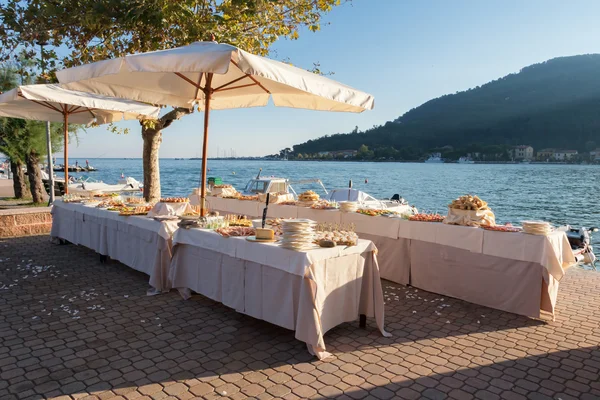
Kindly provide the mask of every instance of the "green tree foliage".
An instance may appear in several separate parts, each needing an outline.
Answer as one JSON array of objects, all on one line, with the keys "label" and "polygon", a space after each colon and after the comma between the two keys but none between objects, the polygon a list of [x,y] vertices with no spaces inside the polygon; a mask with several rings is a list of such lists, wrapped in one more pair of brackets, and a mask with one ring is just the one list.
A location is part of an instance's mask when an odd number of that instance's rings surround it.
[{"label": "green tree foliage", "polygon": [[270,46],[280,38],[298,39],[302,27],[312,31],[319,31],[322,15],[341,3],[341,0],[189,0],[184,1],[162,0],[99,0],[84,2],[77,0],[6,0],[0,7],[2,22],[0,26],[0,54],[7,59],[18,49],[25,49],[33,57],[35,53],[35,42],[41,39],[48,40],[53,47],[64,46],[69,50],[63,58],[53,51],[48,51],[46,55],[51,70],[61,65],[70,66],[129,54],[177,47],[201,40],[207,40],[212,33],[217,41],[232,44],[256,54],[266,55]]},{"label": "green tree foliage", "polygon": [[[231,44],[256,54],[266,55],[271,45],[280,38],[297,39],[301,30],[318,31],[323,15],[339,4],[342,0],[187,0],[183,1],[163,0],[97,0],[83,3],[79,0],[7,0],[0,4],[0,58],[8,59],[19,49],[26,51],[31,57],[35,57],[35,43],[41,39],[49,41],[52,46],[69,49],[63,58],[54,51],[45,52],[50,70],[62,65],[71,66],[130,54],[171,48],[186,45],[196,41],[207,40],[213,35],[216,41]],[[150,126],[146,123],[142,124],[144,176],[144,195],[147,200],[157,200],[160,196],[158,153],[162,137],[162,130],[193,110],[179,108],[171,111]],[[317,62],[314,67],[315,72],[320,72],[320,66]]]},{"label": "green tree foliage", "polygon": [[[545,147],[574,149],[585,152],[600,142],[600,54],[557,58],[524,68],[519,72],[466,91],[440,97],[411,110],[395,120],[362,132],[355,130],[349,133],[329,135],[294,146],[295,153],[358,149],[363,144],[376,151],[375,158],[379,148],[398,149],[397,159],[417,159],[434,148],[450,145],[464,153],[472,144],[490,157],[498,153],[504,153],[505,147],[521,144],[531,145],[537,150]],[[505,146],[500,150],[487,147],[494,145]],[[392,150],[386,150],[384,157]]]},{"label": "green tree foliage", "polygon": [[[42,155],[47,154],[46,131],[44,122],[1,117],[0,122],[0,152],[8,156],[14,169],[18,171],[14,176],[14,185],[15,197],[20,198],[27,196],[26,183],[20,169],[26,165],[29,177],[29,192],[33,197],[34,202],[42,202],[43,185],[38,178],[40,174],[39,164],[42,160]],[[0,88],[2,92],[12,89],[21,83],[27,83],[34,78],[31,74],[23,75],[25,71],[31,66],[27,63],[12,62],[0,66]],[[51,138],[53,150],[60,150],[62,146],[62,124],[51,124]],[[74,131],[78,128],[74,126],[70,129]]]}]

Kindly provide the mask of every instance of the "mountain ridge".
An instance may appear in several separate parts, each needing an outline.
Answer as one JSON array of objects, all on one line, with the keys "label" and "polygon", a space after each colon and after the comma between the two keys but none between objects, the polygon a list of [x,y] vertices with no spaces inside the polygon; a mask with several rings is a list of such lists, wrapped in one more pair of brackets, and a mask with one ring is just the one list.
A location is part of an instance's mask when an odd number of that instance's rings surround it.
[{"label": "mountain ridge", "polygon": [[519,71],[470,89],[432,99],[408,111],[394,120],[362,132],[356,130],[352,132],[330,135],[295,145],[293,149],[295,154],[310,154],[351,149],[358,150],[363,144],[372,149],[387,147],[399,150],[408,147],[412,148],[414,153],[423,153],[443,146],[464,147],[472,145],[507,145],[530,144],[537,150],[546,147],[567,148],[585,151],[600,143],[600,54],[586,54],[576,56],[559,57],[525,67]]}]

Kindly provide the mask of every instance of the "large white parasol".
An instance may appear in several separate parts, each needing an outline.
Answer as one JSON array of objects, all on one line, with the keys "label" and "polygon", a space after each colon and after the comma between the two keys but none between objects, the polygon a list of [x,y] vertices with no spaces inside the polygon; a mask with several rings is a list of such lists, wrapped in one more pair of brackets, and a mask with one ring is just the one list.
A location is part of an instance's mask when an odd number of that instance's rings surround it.
[{"label": "large white parasol", "polygon": [[[85,124],[95,123],[102,124],[119,121],[123,119],[158,118],[160,108],[155,106],[118,98],[112,98],[97,94],[80,92],[66,89],[54,84],[39,84],[33,85],[20,86],[0,95],[0,116],[54,122],[64,122],[64,137],[65,193],[68,193],[68,123]],[[52,168],[49,174],[52,178]]]},{"label": "large white parasol", "polygon": [[205,211],[207,150],[209,113],[210,109],[224,109],[266,106],[271,97],[275,106],[327,111],[358,112],[374,108],[374,100],[372,96],[322,76],[277,61],[254,55],[230,45],[213,42],[197,42],[187,46],[166,50],[130,55],[116,59],[101,61],[56,72],[58,79],[65,87],[157,104],[191,108],[196,104],[205,111],[202,168],[201,207],[203,215]]}]

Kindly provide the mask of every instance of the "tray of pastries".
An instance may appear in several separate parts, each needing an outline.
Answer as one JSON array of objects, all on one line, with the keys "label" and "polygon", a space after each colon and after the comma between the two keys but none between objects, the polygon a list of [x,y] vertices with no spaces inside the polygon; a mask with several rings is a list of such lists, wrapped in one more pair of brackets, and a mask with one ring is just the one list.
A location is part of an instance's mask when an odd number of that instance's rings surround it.
[{"label": "tray of pastries", "polygon": [[420,213],[412,215],[407,218],[411,221],[428,222],[443,222],[445,218],[445,216],[443,216],[437,213]]}]

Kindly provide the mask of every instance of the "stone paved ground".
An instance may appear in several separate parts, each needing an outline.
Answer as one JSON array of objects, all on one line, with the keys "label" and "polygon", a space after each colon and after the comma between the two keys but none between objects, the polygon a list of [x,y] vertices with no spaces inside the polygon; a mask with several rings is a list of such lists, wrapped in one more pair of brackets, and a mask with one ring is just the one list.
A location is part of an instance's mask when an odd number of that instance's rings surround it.
[{"label": "stone paved ground", "polygon": [[562,282],[556,322],[534,320],[383,282],[386,294],[386,325],[394,338],[381,338],[371,320],[366,330],[358,328],[358,323],[343,324],[326,335],[326,343],[335,356],[325,361],[315,361],[289,331],[247,317],[199,296],[183,302],[176,293],[146,297],[147,277],[115,262],[103,265],[92,251],[76,246],[52,246],[47,236],[0,240],[0,398],[145,398],[289,398],[520,399],[600,399],[600,274],[572,269]]}]

